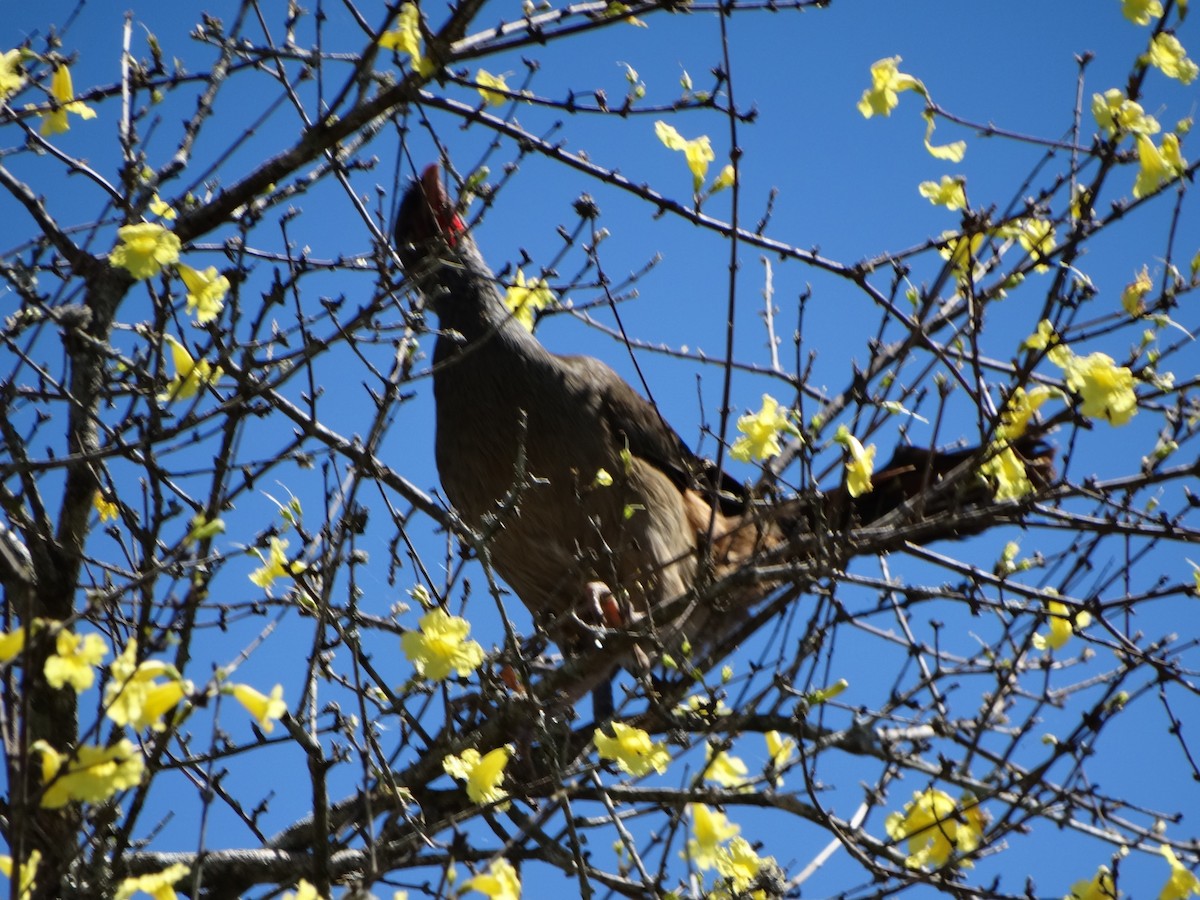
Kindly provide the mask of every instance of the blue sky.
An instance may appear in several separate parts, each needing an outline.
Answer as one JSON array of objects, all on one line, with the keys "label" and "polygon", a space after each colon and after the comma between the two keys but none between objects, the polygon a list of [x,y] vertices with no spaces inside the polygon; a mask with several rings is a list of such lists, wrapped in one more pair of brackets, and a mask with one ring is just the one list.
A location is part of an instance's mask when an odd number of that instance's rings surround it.
[{"label": "blue sky", "polygon": [[[959,224],[959,215],[931,205],[916,192],[920,181],[963,174],[973,206],[1005,208],[1032,188],[1023,185],[1034,168],[1033,191],[1067,168],[1063,154],[941,122],[934,141],[967,140],[967,157],[957,165],[932,158],[922,146],[921,98],[906,93],[891,118],[864,120],[855,107],[876,59],[898,55],[940,106],[967,121],[1052,141],[1067,137],[1077,97],[1078,56],[1090,53],[1082,90],[1084,135],[1095,129],[1088,108],[1092,93],[1124,85],[1148,32],[1123,19],[1117,0],[987,3],[834,1],[829,9],[738,14],[729,23],[730,78],[738,108],[758,110],[755,122],[739,124],[742,224],[757,222],[777,190],[766,235],[848,265],[920,244]],[[560,252],[559,226],[575,227],[572,204],[583,191],[593,195],[608,233],[599,256],[613,282],[661,258],[619,310],[625,331],[648,346],[635,354],[655,399],[686,441],[712,454],[715,444],[700,428],[718,423],[722,369],[698,359],[722,354],[731,274],[728,242],[582,174],[529,155],[477,227],[476,238],[496,269],[527,254],[531,273]],[[718,18],[708,8],[647,18],[648,29],[622,25],[559,44],[478,60],[478,65],[522,84],[527,56],[540,64],[527,88],[539,95],[562,100],[568,88],[584,100],[600,89],[618,107],[630,65],[647,89],[643,105],[673,102],[684,70],[699,91],[723,56]],[[709,177],[727,160],[731,142],[727,119],[710,111],[637,114],[623,118],[520,107],[513,113],[525,127],[687,204],[691,179],[681,157],[656,141],[653,122],[663,117],[687,137],[709,134],[717,157]],[[809,289],[800,352],[814,355],[810,387],[830,395],[847,387],[853,361],[865,365],[882,316],[865,295],[843,280],[798,263],[772,261],[783,368],[794,370],[798,296]],[[1109,732],[1095,761],[1097,781],[1118,794],[1126,783],[1148,805],[1169,812],[1199,809],[1200,801],[1173,746],[1162,767],[1145,765],[1144,735],[1166,739],[1161,710],[1137,707],[1125,732]],[[1033,839],[1012,839],[1004,852],[979,862],[972,885],[1002,875],[1007,891],[1034,874],[1039,896],[1057,896],[1109,858],[1104,844],[1041,826]],[[1096,240],[1080,264],[1097,288],[1096,317],[1118,311],[1120,290],[1144,264],[1161,277],[1170,199],[1160,197]],[[344,194],[326,185],[297,204],[287,237],[319,259],[369,254],[369,234]],[[77,92],[119,78],[122,14],[106,3],[86,4],[63,36],[64,51],[80,54],[73,71]],[[381,455],[414,483],[434,492],[432,401],[425,377],[388,435]],[[1120,431],[1103,425],[1081,436],[1072,478],[1135,472],[1160,424],[1145,414]],[[66,177],[53,160],[20,156],[11,160],[62,223],[91,223],[103,209],[103,195],[79,176]],[[601,303],[591,311],[601,330],[570,314],[547,317],[537,333],[556,352],[594,354],[634,381],[631,355],[612,334],[613,314]],[[198,172],[278,98],[273,81],[250,77],[220,98],[218,126],[205,128],[190,171]],[[133,41],[140,55],[146,28],[193,73],[206,69],[213,52],[189,40],[200,6],[134,3]],[[761,250],[742,247],[737,275],[736,358],[767,369]],[[336,354],[323,372],[322,422],[344,434],[360,433],[370,418],[369,400],[352,360]],[[97,104],[98,120],[75,124],[60,144],[111,180],[117,179],[119,99]],[[875,706],[904,657],[855,660],[855,643],[831,658],[830,678],[848,677],[854,689],[834,718],[847,725],[856,706]],[[242,668],[247,680],[284,680],[296,697],[309,626],[292,618]],[[1038,322],[1043,295],[1034,284],[989,309],[986,353],[1007,360]],[[511,144],[489,153],[490,133],[430,110],[431,127],[464,175],[483,159],[496,176],[516,155]],[[300,124],[284,105],[220,169],[227,185],[294,140]],[[826,840],[825,832],[785,833],[766,815],[743,820],[745,834],[766,841],[763,852],[802,866]],[[1168,128],[1196,111],[1200,92],[1151,72],[1145,105]],[[76,3],[21,4],[6,14],[5,48],[66,20]],[[166,164],[194,100],[187,90],[166,102],[146,148],[151,166]],[[355,191],[374,209],[377,187],[391,191],[399,142],[387,129],[370,149],[381,160],[375,169],[350,175]],[[835,811],[848,816],[877,772],[852,765],[823,773]],[[740,372],[734,378],[731,422],[769,391],[787,404],[795,399],[783,378]],[[323,482],[296,466],[260,490],[282,499],[293,491],[317,521]],[[1122,889],[1136,897],[1158,890],[1166,870],[1160,859],[1137,853],[1122,865]],[[568,282],[583,260],[576,248],[550,277],[564,301],[580,307],[602,299],[596,289]],[[260,493],[239,506],[228,547],[247,540],[274,512]],[[306,297],[368,294],[374,274],[310,279]],[[855,870],[841,853],[806,886],[806,897],[844,889]],[[322,39],[326,50],[354,54],[364,42],[341,13],[332,13]],[[256,620],[212,638],[212,663],[229,661],[262,625]],[[1185,205],[1174,235],[1181,268],[1200,247],[1198,213]],[[938,443],[973,438],[970,406],[952,397]],[[363,586],[376,614],[404,597],[379,564]],[[401,166],[405,174],[438,157],[433,143],[415,120]],[[179,808],[157,841],[165,849],[191,849],[195,826]],[[1195,612],[1164,604],[1139,624],[1147,630],[1186,629]],[[996,558],[1007,532],[951,550],[983,566]],[[0,248],[14,247],[32,228],[12,203],[0,226]],[[1182,555],[1171,549],[1146,561],[1145,578],[1187,570]],[[960,609],[928,610],[967,645],[974,625]],[[259,756],[303,783],[303,759],[282,747]],[[484,645],[499,638],[494,616],[478,603],[471,618]],[[941,260],[928,252],[914,259],[910,280],[918,285],[934,278]],[[272,804],[273,828],[298,815],[304,800],[281,795]],[[205,238],[189,257],[220,266],[223,233]],[[1122,359],[1132,341],[1128,330],[1086,346]],[[411,674],[394,646],[374,647],[398,684]],[[262,786],[262,772],[235,768],[228,785],[249,795]],[[1135,168],[1114,174],[1100,208],[1130,192]],[[1180,380],[1196,376],[1200,355],[1188,346],[1170,364]],[[516,0],[488,3],[480,23],[518,16]],[[130,325],[149,315],[144,295],[133,294],[120,319]],[[377,513],[371,553],[386,559],[387,516]],[[245,842],[232,822],[222,822],[209,838],[216,845]],[[705,213],[726,219],[732,198],[728,191],[707,201]],[[280,230],[263,226],[255,235],[256,247],[280,249]],[[898,431],[891,422],[875,436],[885,460]],[[910,560],[897,560],[892,575],[929,577]],[[280,440],[267,425],[246,440],[270,448]],[[1190,20],[1178,35],[1196,53],[1200,34]],[[231,593],[247,590],[236,564],[225,577]],[[247,290],[263,290],[272,270],[264,262]],[[425,532],[422,547],[436,561],[441,537]],[[473,89],[450,87],[447,93],[471,105],[478,101]],[[873,609],[873,594],[847,599],[850,609]],[[891,807],[908,798],[909,784],[892,787]],[[184,177],[166,195],[201,191]],[[170,810],[177,796],[166,786],[155,801]],[[914,443],[931,440],[921,423],[910,423]],[[215,2],[207,10],[229,18],[235,5]],[[1187,818],[1171,834],[1199,834]],[[268,9],[277,39],[283,13]],[[1199,322],[1184,309],[1180,321],[1194,331]],[[737,476],[752,479],[755,470],[733,464]],[[134,346],[137,337],[127,330],[114,339]],[[96,237],[98,251],[112,238],[111,228]],[[881,836],[882,815],[868,826]],[[425,6],[435,23],[442,7]]]}]

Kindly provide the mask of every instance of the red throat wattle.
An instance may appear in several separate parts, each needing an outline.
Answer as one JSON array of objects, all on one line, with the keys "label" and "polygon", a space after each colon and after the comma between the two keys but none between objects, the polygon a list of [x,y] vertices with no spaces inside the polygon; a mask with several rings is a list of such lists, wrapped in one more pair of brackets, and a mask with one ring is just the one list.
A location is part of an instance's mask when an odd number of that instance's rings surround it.
[{"label": "red throat wattle", "polygon": [[442,185],[439,166],[435,163],[429,165],[423,172],[420,180],[424,194],[438,230],[446,240],[450,246],[454,246],[459,235],[465,232],[466,227],[455,209]]}]

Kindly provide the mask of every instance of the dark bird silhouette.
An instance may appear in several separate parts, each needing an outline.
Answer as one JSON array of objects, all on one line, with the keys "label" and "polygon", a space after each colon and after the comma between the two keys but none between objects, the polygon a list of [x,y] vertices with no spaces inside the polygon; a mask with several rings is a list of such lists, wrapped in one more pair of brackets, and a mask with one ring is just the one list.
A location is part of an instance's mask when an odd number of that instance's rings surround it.
[{"label": "dark bird silhouette", "polygon": [[[567,654],[591,653],[607,628],[642,633],[646,649],[654,655],[685,637],[694,640],[714,627],[714,604],[700,600],[699,584],[710,584],[815,527],[839,529],[852,518],[871,521],[899,507],[977,452],[934,453],[907,446],[876,477],[876,491],[852,502],[842,488],[825,495],[820,502],[754,503],[742,485],[695,455],[650,404],[605,364],[591,357],[551,354],[506,308],[501,289],[443,187],[437,165],[431,165],[403,196],[395,229],[397,251],[410,278],[439,319],[432,369],[436,404],[436,461],[445,494],[465,523],[482,536],[487,560]],[[606,679],[620,660],[599,654],[575,697]],[[722,618],[765,594],[772,586],[759,583],[738,589],[748,595],[719,605]]]}]

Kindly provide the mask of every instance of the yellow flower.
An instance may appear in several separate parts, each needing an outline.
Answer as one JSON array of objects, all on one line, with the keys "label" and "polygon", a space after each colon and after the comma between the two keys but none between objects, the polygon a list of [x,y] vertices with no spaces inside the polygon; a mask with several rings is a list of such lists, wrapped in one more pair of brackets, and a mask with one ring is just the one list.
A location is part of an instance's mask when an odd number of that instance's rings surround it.
[{"label": "yellow flower", "polygon": [[1054,225],[1049,221],[1035,218],[1021,218],[1010,222],[998,229],[997,233],[1002,237],[1016,239],[1020,245],[1035,262],[1035,271],[1046,271],[1049,267],[1044,261],[1056,246]]},{"label": "yellow flower", "polygon": [[1185,85],[1189,85],[1200,72],[1200,67],[1187,57],[1185,49],[1176,36],[1162,31],[1152,39],[1150,48],[1146,58],[1148,62],[1169,77],[1178,80]]},{"label": "yellow flower", "polygon": [[177,217],[176,210],[160,198],[156,192],[153,197],[149,205],[150,212],[154,215],[169,221],[174,221]]},{"label": "yellow flower", "polygon": [[191,527],[185,539],[185,543],[207,540],[225,532],[226,526],[222,518],[207,520],[203,514],[197,514],[191,521]]},{"label": "yellow flower", "polygon": [[1181,155],[1178,138],[1175,134],[1168,133],[1163,137],[1161,150],[1155,146],[1152,140],[1144,135],[1139,134],[1136,138],[1139,162],[1139,169],[1133,190],[1133,197],[1138,198],[1151,194],[1163,184],[1174,180],[1186,170],[1187,164]]},{"label": "yellow flower", "polygon": [[186,348],[173,335],[164,335],[163,338],[170,348],[175,374],[168,383],[165,391],[157,395],[160,402],[171,402],[175,400],[194,398],[201,388],[211,385],[221,378],[223,371],[220,367],[214,367],[206,360],[195,361]]},{"label": "yellow flower", "polygon": [[53,809],[60,808],[72,802],[102,802],[121,790],[135,786],[141,782],[144,771],[144,761],[131,741],[124,739],[111,746],[105,747],[86,745],[80,746],[71,754],[61,754],[44,741],[40,740],[34,743],[31,749],[42,753],[42,779],[45,790],[41,802],[43,808]]},{"label": "yellow flower", "polygon": [[255,547],[251,550],[265,564],[248,576],[252,583],[267,590],[277,578],[293,576],[302,572],[308,567],[301,561],[288,562],[286,551],[289,545],[289,540],[271,536],[268,551],[265,556],[260,548]]},{"label": "yellow flower", "polygon": [[1109,138],[1116,136],[1118,132],[1150,135],[1160,132],[1160,125],[1154,116],[1146,114],[1140,104],[1127,98],[1120,89],[1112,88],[1101,94],[1094,94],[1092,100],[1092,111],[1097,123]]},{"label": "yellow flower", "polygon": [[722,169],[714,181],[709,191],[714,194],[730,187],[736,182],[736,173],[732,164],[726,164]]},{"label": "yellow flower", "polygon": [[[110,666],[111,678],[105,688],[104,702],[107,717],[118,725],[131,725],[137,729],[150,728],[157,732],[165,731],[164,715],[174,709],[193,689],[192,682],[183,680],[172,666],[159,660],[146,660],[136,664],[137,642],[131,640],[122,653]],[[165,682],[157,681],[161,677],[168,678]]]},{"label": "yellow flower", "polygon": [[930,110],[925,110],[922,114],[926,121],[926,131],[924,139],[924,144],[928,153],[938,159],[953,162],[961,162],[965,155],[966,147],[966,142],[961,140],[942,145],[932,145],[931,139],[936,127],[934,113]]},{"label": "yellow flower", "polygon": [[1058,391],[1046,386],[1039,386],[1027,391],[1021,387],[1016,388],[1008,400],[1002,413],[997,432],[999,438],[1010,441],[1021,437],[1026,431],[1030,420],[1035,412],[1051,397],[1058,395]]},{"label": "yellow flower", "polygon": [[1093,418],[1104,418],[1114,426],[1125,425],[1137,412],[1137,399],[1133,387],[1133,375],[1128,367],[1116,366],[1112,358],[1103,353],[1096,352],[1085,356],[1068,355],[1066,359],[1051,361],[1063,368],[1067,387],[1083,400],[1080,411],[1083,415]]},{"label": "yellow flower", "polygon": [[42,115],[43,122],[38,132],[43,135],[53,135],[69,131],[68,113],[75,113],[85,120],[96,118],[96,112],[81,101],[75,100],[71,75],[67,66],[63,65],[55,69],[51,79],[50,91],[58,108]]},{"label": "yellow flower", "polygon": [[792,421],[788,409],[781,409],[779,403],[770,394],[763,394],[761,411],[741,416],[737,422],[737,428],[742,434],[730,448],[731,458],[742,461],[765,460],[778,455],[783,451],[778,437],[780,432],[799,437],[801,432]]},{"label": "yellow flower", "polygon": [[493,900],[520,900],[521,885],[515,869],[506,859],[501,857],[492,862],[486,873],[475,876],[463,883],[463,890],[480,892]]},{"label": "yellow flower", "polygon": [[109,254],[109,260],[112,265],[128,270],[135,279],[142,280],[155,276],[164,266],[178,262],[181,242],[175,234],[157,223],[140,223],[123,226],[117,230],[119,242]]},{"label": "yellow flower", "polygon": [[[35,848],[22,863],[18,874],[17,895],[18,900],[28,900],[32,897],[36,884],[36,874],[42,858],[41,852]],[[5,855],[0,855],[0,872],[12,882],[12,874],[13,860],[11,856]]]},{"label": "yellow flower", "polygon": [[[281,900],[326,900],[317,891],[315,887],[305,879],[300,879],[297,883],[295,892],[288,891],[282,896]],[[398,896],[406,892],[397,892]]]},{"label": "yellow flower", "polygon": [[969,278],[972,274],[979,252],[983,245],[985,236],[981,233],[969,235],[964,235],[953,232],[943,232],[939,240],[946,242],[939,250],[939,255],[950,263],[956,277],[962,279]]},{"label": "yellow flower", "polygon": [[1092,202],[1092,194],[1089,188],[1079,184],[1075,184],[1072,189],[1071,199],[1069,203],[1069,214],[1073,220],[1081,220],[1086,213],[1089,219],[1093,217]]},{"label": "yellow flower", "polygon": [[[466,782],[466,792],[472,803],[489,804],[505,801],[509,794],[500,787],[506,765],[511,756],[512,746],[506,745],[497,748],[482,756],[477,749],[466,748],[460,756],[448,755],[443,760],[443,770],[452,777]],[[499,808],[507,808],[508,804],[504,802]]]},{"label": "yellow flower", "polygon": [[106,500],[102,492],[96,491],[93,497],[93,507],[97,512],[101,523],[114,520],[116,519],[119,513],[119,509],[116,503]]},{"label": "yellow flower", "polygon": [[432,60],[424,57],[421,51],[420,14],[416,5],[410,2],[402,4],[398,17],[396,29],[382,33],[379,43],[381,47],[410,55],[413,66],[421,77],[428,78],[437,70]]},{"label": "yellow flower", "polygon": [[1159,900],[1184,900],[1192,894],[1200,894],[1200,880],[1182,864],[1170,847],[1164,844],[1160,847],[1160,851],[1171,868],[1171,873],[1159,896]]},{"label": "yellow flower", "polygon": [[468,676],[482,664],[484,657],[483,647],[475,641],[466,639],[470,631],[470,624],[463,618],[451,615],[440,608],[435,608],[424,615],[419,622],[419,631],[411,630],[401,636],[401,647],[406,656],[414,665],[419,675],[432,681],[439,682],[447,678],[452,671],[463,677]]},{"label": "yellow flower", "polygon": [[226,689],[257,721],[263,731],[269,733],[274,729],[274,722],[287,712],[287,707],[282,697],[283,689],[282,684],[276,684],[268,697],[247,684],[232,684]]},{"label": "yellow flower", "polygon": [[[1068,606],[1059,600],[1047,599],[1045,603],[1048,615],[1049,634],[1045,635],[1038,633],[1033,634],[1033,646],[1040,650],[1057,650],[1062,648],[1073,634],[1088,626],[1091,620],[1090,614],[1085,611],[1072,612]],[[1047,589],[1046,593],[1051,593],[1052,589]]]},{"label": "yellow flower", "polygon": [[0,664],[8,663],[22,652],[24,648],[26,635],[25,628],[21,626],[11,632],[0,632]]},{"label": "yellow flower", "polygon": [[786,767],[795,755],[797,747],[796,740],[783,737],[780,732],[772,730],[765,733],[764,737],[773,767],[778,771]]},{"label": "yellow flower", "polygon": [[871,480],[873,473],[874,458],[877,450],[876,445],[872,444],[865,448],[857,438],[851,434],[845,426],[840,425],[833,440],[847,448],[851,458],[846,464],[847,478],[847,489],[852,497],[858,497],[871,491],[873,487]]},{"label": "yellow flower", "polygon": [[733,894],[741,894],[747,891],[758,875],[764,864],[773,858],[760,858],[748,841],[740,837],[734,837],[726,847],[721,848],[717,851],[715,860],[717,871],[725,878],[729,879]]},{"label": "yellow flower", "polygon": [[699,192],[706,176],[708,166],[715,158],[708,135],[689,140],[683,138],[675,128],[661,120],[655,122],[655,131],[658,138],[668,149],[684,152],[687,165],[693,175],[694,191]]},{"label": "yellow flower", "polygon": [[705,692],[704,694],[694,694],[687,697],[675,707],[674,714],[680,716],[694,715],[704,718],[711,718],[731,715],[732,711],[722,698],[713,699]]},{"label": "yellow flower", "polygon": [[723,813],[710,809],[707,805],[694,803],[689,805],[692,821],[692,836],[688,841],[686,854],[680,855],[691,859],[700,870],[713,869],[717,863],[717,855],[724,842],[738,835],[740,826],[728,822],[727,818]]},{"label": "yellow flower", "polygon": [[706,764],[704,774],[705,779],[716,783],[728,788],[741,788],[747,781],[748,769],[744,761],[738,757],[729,755],[727,751],[722,751],[714,755],[712,745],[708,744],[706,748]]},{"label": "yellow flower", "polygon": [[500,106],[508,101],[509,97],[496,91],[506,91],[510,90],[503,75],[497,76],[493,75],[481,68],[477,72],[475,80],[479,93],[486,104],[490,106]]},{"label": "yellow flower", "polygon": [[216,319],[222,310],[225,296],[231,286],[229,280],[214,267],[210,266],[202,272],[184,264],[178,264],[176,268],[187,289],[187,309],[189,313],[195,312],[197,322],[203,325]]},{"label": "yellow flower", "polygon": [[1033,492],[1034,488],[1027,475],[1024,463],[1011,446],[1004,442],[1001,450],[1001,442],[993,442],[989,448],[989,457],[980,467],[980,473],[992,487],[995,501],[1017,500]]},{"label": "yellow flower", "polygon": [[898,56],[878,60],[871,67],[872,86],[864,91],[857,105],[858,110],[866,119],[876,115],[890,116],[890,112],[898,105],[898,93],[911,90],[926,97],[926,90],[921,81],[910,75],[899,72],[898,65],[903,59]]},{"label": "yellow flower", "polygon": [[520,324],[529,331],[533,332],[535,314],[554,304],[554,295],[547,285],[545,279],[526,280],[522,270],[518,269],[515,278],[515,282],[507,288],[504,301],[506,306]]},{"label": "yellow flower", "polygon": [[1132,317],[1139,317],[1145,314],[1145,305],[1144,298],[1153,289],[1153,284],[1148,273],[1148,268],[1144,266],[1135,276],[1135,280],[1127,285],[1122,292],[1121,301],[1124,310]]},{"label": "yellow flower", "polygon": [[1109,870],[1106,866],[1100,866],[1093,878],[1078,881],[1073,884],[1069,895],[1063,900],[1115,900],[1120,897],[1121,892],[1116,890],[1114,881]]},{"label": "yellow flower", "polygon": [[966,202],[964,184],[962,179],[944,175],[940,182],[928,181],[922,182],[918,187],[919,193],[934,205],[944,206],[949,210],[953,211],[965,208]]},{"label": "yellow flower", "polygon": [[[936,868],[945,865],[954,854],[970,854],[979,847],[985,822],[983,813],[973,796],[965,793],[959,805],[944,791],[931,788],[923,792],[915,792],[913,801],[905,805],[903,812],[891,813],[884,824],[889,837],[898,842],[907,841],[908,856],[905,864],[911,868]],[[968,868],[973,865],[970,859],[956,859],[953,864]]]},{"label": "yellow flower", "polygon": [[0,54],[0,99],[20,89],[26,80],[19,70],[21,58],[21,49],[14,49]]},{"label": "yellow flower", "polygon": [[177,863],[159,872],[124,879],[118,887],[113,900],[127,900],[140,892],[147,894],[155,900],[176,900],[177,896],[174,886],[177,882],[189,874],[190,870],[189,866],[183,863]]},{"label": "yellow flower", "polygon": [[1160,0],[1122,0],[1122,12],[1127,19],[1137,25],[1148,25],[1152,18],[1160,18],[1163,14],[1163,7]]},{"label": "yellow flower", "polygon": [[77,693],[90,688],[95,680],[95,668],[108,652],[104,640],[98,634],[76,635],[66,629],[62,629],[56,635],[56,652],[46,660],[44,672],[47,681],[52,687],[60,689],[69,684]]},{"label": "yellow flower", "polygon": [[1045,319],[1040,321],[1034,334],[1025,339],[1022,345],[1022,349],[1042,350],[1060,343],[1058,336],[1050,321]]},{"label": "yellow flower", "polygon": [[601,758],[615,761],[621,770],[635,777],[641,777],[653,770],[661,774],[665,772],[671,759],[664,742],[653,743],[647,731],[618,722],[612,722],[610,726],[615,737],[608,737],[599,729],[594,729],[593,740]]}]

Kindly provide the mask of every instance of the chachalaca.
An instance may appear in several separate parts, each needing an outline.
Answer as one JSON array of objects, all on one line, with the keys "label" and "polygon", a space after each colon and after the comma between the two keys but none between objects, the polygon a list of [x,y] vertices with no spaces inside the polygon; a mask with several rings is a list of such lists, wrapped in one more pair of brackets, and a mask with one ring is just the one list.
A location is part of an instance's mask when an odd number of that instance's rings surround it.
[{"label": "chachalaca", "polygon": [[[551,354],[506,308],[500,286],[443,188],[438,167],[431,164],[403,196],[395,229],[396,247],[407,274],[439,319],[432,371],[436,404],[436,461],[445,495],[466,524],[484,537],[490,563],[567,654],[588,653],[605,628],[640,629],[652,654],[685,636],[694,641],[712,625],[713,603],[698,600],[698,582],[709,584],[784,543],[800,529],[843,527],[853,517],[869,523],[905,503],[977,453],[976,449],[937,453],[906,446],[875,477],[876,491],[851,502],[843,489],[828,492],[819,503],[753,504],[743,486],[694,454],[653,406],[599,359]],[[622,660],[600,654],[573,698],[602,682]],[[753,602],[755,596],[720,603],[722,615]],[[772,585],[757,584],[750,591],[762,597]]]}]

